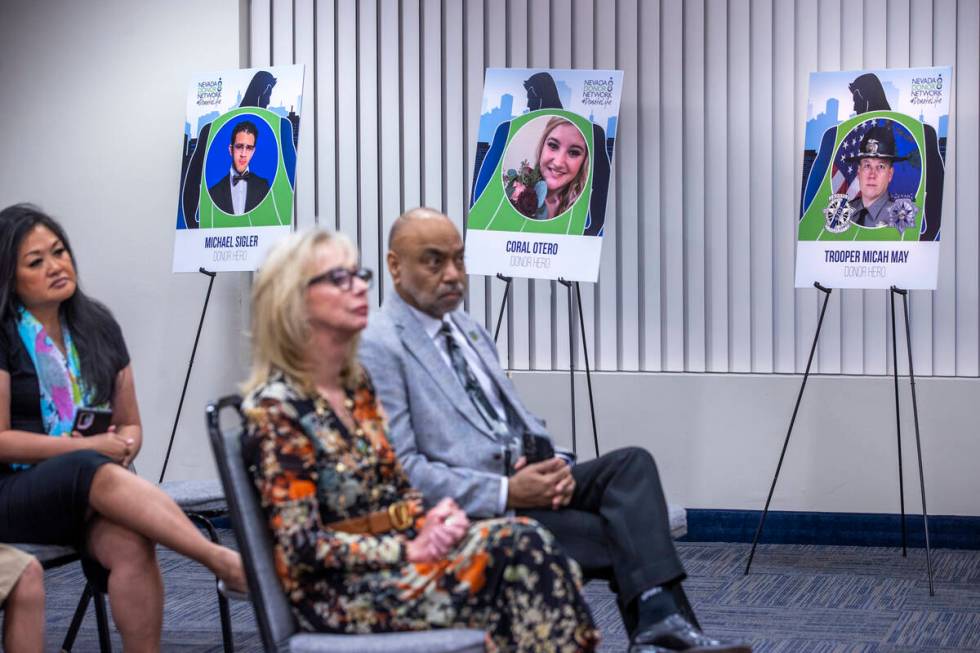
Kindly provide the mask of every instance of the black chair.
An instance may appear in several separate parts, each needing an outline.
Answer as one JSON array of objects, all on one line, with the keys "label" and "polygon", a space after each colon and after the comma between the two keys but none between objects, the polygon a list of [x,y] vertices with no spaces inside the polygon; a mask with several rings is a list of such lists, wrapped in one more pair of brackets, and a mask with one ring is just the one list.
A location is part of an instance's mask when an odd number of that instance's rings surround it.
[{"label": "black chair", "polygon": [[[217,517],[225,515],[228,510],[220,482],[216,480],[179,480],[162,482],[160,488],[170,496],[184,512],[187,517],[206,533],[213,543],[220,544],[220,539],[212,520]],[[228,599],[217,588],[216,578],[216,590],[224,653],[233,653],[234,649]]]},{"label": "black chair", "polygon": [[[87,581],[60,650],[64,653],[70,652],[73,646],[89,603],[94,600],[100,648],[101,653],[112,653],[108,616],[104,593]],[[74,547],[55,545],[21,544],[12,544],[16,547],[36,557],[45,570],[53,569],[80,560],[80,555]]]},{"label": "black chair", "polygon": [[[226,506],[220,484],[216,481],[167,481],[160,487],[178,504],[190,519],[207,533],[212,542],[220,543],[220,539],[211,519],[226,512]],[[94,602],[101,653],[112,652],[108,612],[104,593],[87,581],[60,650],[64,653],[71,651],[90,602]],[[14,544],[20,549],[35,556],[45,570],[57,568],[81,559],[78,551],[72,547],[56,545]],[[233,653],[234,649],[228,600],[221,592],[216,590],[222,631],[223,649],[225,653]]]},{"label": "black chair", "polygon": [[[222,544],[212,519],[226,515],[227,508],[220,482],[216,480],[177,480],[161,482],[159,486],[181,509],[192,522],[204,531],[213,543]],[[233,653],[234,648],[228,600],[218,587],[218,581],[216,577],[216,590],[224,653]],[[130,463],[130,470],[136,474],[135,464]]]},{"label": "black chair", "polygon": [[[396,651],[403,653],[480,653],[484,651],[484,633],[478,630],[448,629],[413,632],[353,635],[320,633],[301,633],[284,594],[273,565],[272,540],[264,515],[242,457],[240,440],[243,424],[239,396],[229,396],[207,406],[206,415],[209,433],[220,477],[224,486],[231,521],[243,560],[252,601],[265,650],[271,652],[289,651],[295,653],[320,651],[338,653],[364,653]],[[234,413],[231,427],[223,430],[221,423],[221,412]]]}]

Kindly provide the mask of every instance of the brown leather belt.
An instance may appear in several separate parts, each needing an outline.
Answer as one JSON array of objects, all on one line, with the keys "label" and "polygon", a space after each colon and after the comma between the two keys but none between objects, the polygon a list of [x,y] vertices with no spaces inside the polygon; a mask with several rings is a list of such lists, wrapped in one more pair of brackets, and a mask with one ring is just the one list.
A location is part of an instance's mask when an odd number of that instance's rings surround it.
[{"label": "brown leather belt", "polygon": [[327,525],[331,529],[356,534],[382,534],[393,530],[404,531],[413,525],[416,507],[412,502],[400,501],[389,505],[386,509],[373,512],[361,516],[338,521]]}]

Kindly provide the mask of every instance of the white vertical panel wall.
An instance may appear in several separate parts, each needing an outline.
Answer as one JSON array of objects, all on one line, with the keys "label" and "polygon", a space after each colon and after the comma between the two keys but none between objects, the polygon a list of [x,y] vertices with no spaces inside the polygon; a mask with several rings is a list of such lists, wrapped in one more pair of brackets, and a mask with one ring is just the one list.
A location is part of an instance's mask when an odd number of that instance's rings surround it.
[{"label": "white vertical panel wall", "polygon": [[[462,228],[468,200],[485,67],[622,68],[626,73],[599,283],[583,284],[584,340],[593,366],[600,370],[766,373],[802,372],[820,307],[815,290],[793,288],[794,243],[809,71],[942,65],[954,67],[939,290],[911,293],[914,354],[919,374],[976,377],[980,371],[980,231],[976,190],[980,185],[980,4],[974,0],[795,0],[251,0],[251,65],[305,63],[307,70],[297,177],[297,224],[339,228],[359,244],[366,264],[381,269],[390,222],[403,210],[422,203],[443,210]],[[570,354],[581,366],[582,344],[570,352],[567,290],[554,282],[517,280],[501,331],[500,351],[513,369],[567,369]],[[891,369],[891,339],[884,291],[835,291],[830,304],[814,369],[826,373],[883,375]],[[502,298],[502,282],[474,276],[467,301],[469,310],[492,329]],[[379,303],[392,288],[385,274],[373,296]],[[577,315],[571,324],[576,338],[582,338]]]}]

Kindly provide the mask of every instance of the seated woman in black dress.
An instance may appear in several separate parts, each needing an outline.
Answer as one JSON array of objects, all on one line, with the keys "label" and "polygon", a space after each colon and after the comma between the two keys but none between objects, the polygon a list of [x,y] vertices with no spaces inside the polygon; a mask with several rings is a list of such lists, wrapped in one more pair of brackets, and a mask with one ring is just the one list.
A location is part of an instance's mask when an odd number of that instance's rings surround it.
[{"label": "seated woman in black dress", "polygon": [[[34,206],[21,204],[0,211],[0,517],[0,541],[75,545],[83,552],[87,575],[98,583],[106,583],[113,615],[126,650],[156,650],[159,646],[164,588],[155,556],[156,542],[204,564],[234,589],[244,589],[244,576],[239,555],[204,538],[172,500],[157,487],[126,469],[140,449],[142,434],[131,366],[119,326],[104,306],[88,297],[77,287],[74,256],[65,233],[57,223]],[[82,407],[112,409],[112,424],[105,433],[80,438],[72,429],[77,410]],[[99,565],[109,571],[107,582]]]},{"label": "seated woman in black dress", "polygon": [[387,439],[385,419],[369,379],[355,358],[359,333],[367,324],[370,271],[358,267],[355,251],[347,240],[320,230],[292,235],[275,246],[258,274],[253,293],[253,367],[243,407],[248,421],[242,449],[273,532],[276,569],[299,622],[305,629],[348,633],[422,630],[432,628],[472,628],[487,631],[491,650],[564,652],[593,650],[599,636],[581,592],[578,566],[563,555],[550,533],[528,518],[502,518],[471,523],[452,499],[444,499],[417,522],[421,495],[412,488]]}]

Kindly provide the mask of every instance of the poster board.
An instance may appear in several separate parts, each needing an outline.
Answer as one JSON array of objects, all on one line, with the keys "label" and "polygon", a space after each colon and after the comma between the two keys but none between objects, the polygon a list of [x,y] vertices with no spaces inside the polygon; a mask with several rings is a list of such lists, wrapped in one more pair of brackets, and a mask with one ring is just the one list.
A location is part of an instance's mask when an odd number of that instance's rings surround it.
[{"label": "poster board", "polygon": [[468,273],[591,282],[597,281],[612,160],[617,131],[623,72],[614,70],[490,69],[486,73],[466,238],[466,262]]},{"label": "poster board", "polygon": [[232,70],[197,74],[192,77],[188,91],[174,248],[173,272],[196,272],[202,267],[210,271],[254,271],[273,242],[292,231],[296,162],[305,67],[297,65],[254,69]]},{"label": "poster board", "polygon": [[805,287],[817,282],[833,288],[873,288],[936,289],[941,232],[944,165],[948,134],[951,79],[951,67],[922,68],[811,73],[809,83],[810,116],[806,123],[802,189],[797,242],[796,287]]}]

